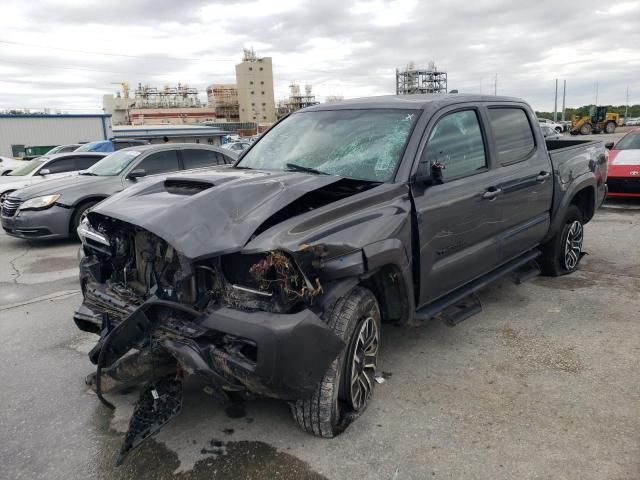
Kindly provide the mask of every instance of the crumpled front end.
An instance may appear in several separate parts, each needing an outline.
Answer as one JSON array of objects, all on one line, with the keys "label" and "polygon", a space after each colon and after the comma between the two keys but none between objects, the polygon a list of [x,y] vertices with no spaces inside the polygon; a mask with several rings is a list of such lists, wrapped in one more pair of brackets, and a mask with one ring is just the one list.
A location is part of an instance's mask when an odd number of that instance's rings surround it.
[{"label": "crumpled front end", "polygon": [[[296,259],[290,254],[280,251],[252,254],[234,253],[192,263],[159,237],[138,227],[107,217],[94,214],[79,227],[84,253],[80,265],[80,280],[84,301],[73,317],[80,329],[101,334],[101,339],[90,355],[92,362],[98,364],[100,359],[107,375],[131,349],[154,352],[149,358],[164,365],[173,362],[176,374],[198,376],[215,388],[216,393],[224,397],[230,392],[246,395],[255,394],[284,399],[296,399],[310,394],[344,345],[320,318],[314,304],[323,292],[319,277],[313,275],[313,252],[301,252]],[[308,260],[305,271],[298,262]]]}]

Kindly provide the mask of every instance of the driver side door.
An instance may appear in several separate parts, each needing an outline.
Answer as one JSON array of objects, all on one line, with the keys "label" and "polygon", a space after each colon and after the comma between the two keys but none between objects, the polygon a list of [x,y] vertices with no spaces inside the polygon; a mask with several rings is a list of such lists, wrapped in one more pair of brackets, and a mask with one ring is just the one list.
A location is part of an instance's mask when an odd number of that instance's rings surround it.
[{"label": "driver side door", "polygon": [[[497,267],[501,213],[496,201],[498,176],[492,167],[483,114],[478,106],[465,107],[456,107],[440,114],[427,131],[427,141],[420,158],[418,172],[426,170],[432,172],[432,181],[427,183],[413,182],[412,191],[415,208],[415,222],[418,231],[420,282],[419,307],[429,303]],[[443,177],[438,180],[438,171]]]}]

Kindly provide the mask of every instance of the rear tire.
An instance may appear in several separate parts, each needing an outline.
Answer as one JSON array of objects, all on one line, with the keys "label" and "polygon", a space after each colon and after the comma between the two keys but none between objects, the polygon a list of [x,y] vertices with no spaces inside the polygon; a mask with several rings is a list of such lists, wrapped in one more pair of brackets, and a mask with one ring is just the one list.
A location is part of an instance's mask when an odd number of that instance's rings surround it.
[{"label": "rear tire", "polygon": [[365,411],[372,396],[375,383],[375,374],[380,343],[380,332],[381,318],[377,300],[371,291],[362,287],[357,287],[338,301],[325,320],[334,333],[346,342],[346,347],[331,364],[315,391],[310,397],[290,403],[294,419],[304,431],[320,437],[331,438],[344,431],[352,421]]},{"label": "rear tire", "polygon": [[70,237],[74,238],[77,237],[77,229],[84,216],[90,208],[99,203],[95,201],[90,201],[79,205],[75,210],[71,221],[70,230]]},{"label": "rear tire", "polygon": [[580,134],[584,135],[588,135],[592,133],[592,126],[590,123],[586,123],[580,127]]},{"label": "rear tire", "polygon": [[570,205],[566,213],[562,228],[556,234],[552,239],[542,246],[542,256],[540,260],[540,265],[542,273],[549,276],[558,276],[570,273],[576,270],[582,255],[582,248],[584,233],[584,228],[582,212],[576,205]]}]

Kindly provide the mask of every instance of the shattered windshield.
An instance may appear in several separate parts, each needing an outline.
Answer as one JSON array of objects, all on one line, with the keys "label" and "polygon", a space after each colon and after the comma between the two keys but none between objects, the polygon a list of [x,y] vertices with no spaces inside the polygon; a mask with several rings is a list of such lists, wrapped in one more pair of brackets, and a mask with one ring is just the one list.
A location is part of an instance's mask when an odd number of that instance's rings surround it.
[{"label": "shattered windshield", "polygon": [[418,115],[416,110],[378,109],[362,110],[343,110],[303,112],[293,114],[275,126],[243,157],[237,166],[254,169],[303,171],[318,174],[327,174],[370,181],[383,182],[391,180]]}]

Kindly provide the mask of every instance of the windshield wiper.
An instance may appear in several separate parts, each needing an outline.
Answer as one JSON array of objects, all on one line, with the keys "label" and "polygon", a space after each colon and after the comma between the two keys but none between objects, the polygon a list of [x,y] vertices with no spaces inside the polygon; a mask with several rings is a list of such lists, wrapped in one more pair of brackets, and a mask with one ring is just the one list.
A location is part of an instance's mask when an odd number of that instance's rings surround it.
[{"label": "windshield wiper", "polygon": [[87,170],[85,170],[83,171],[78,172],[79,175],[96,176],[98,175]]},{"label": "windshield wiper", "polygon": [[292,163],[286,163],[285,165],[289,171],[296,171],[315,174],[322,175],[330,175],[329,173],[321,171],[311,167],[308,167]]}]

